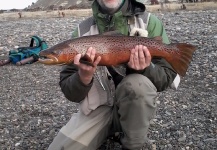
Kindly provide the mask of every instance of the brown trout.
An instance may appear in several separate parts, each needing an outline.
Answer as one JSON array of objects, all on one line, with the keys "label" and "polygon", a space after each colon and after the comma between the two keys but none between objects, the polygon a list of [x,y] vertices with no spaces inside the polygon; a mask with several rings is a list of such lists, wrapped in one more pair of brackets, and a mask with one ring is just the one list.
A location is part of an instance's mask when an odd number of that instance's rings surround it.
[{"label": "brown trout", "polygon": [[[130,55],[130,50],[134,48],[137,45],[143,45],[147,47],[152,57],[160,57],[165,59],[174,69],[179,75],[184,76],[192,59],[192,55],[196,49],[196,47],[190,44],[185,43],[181,43],[163,44],[159,39],[151,38],[140,37],[130,36],[98,35],[91,36],[86,36],[68,40],[62,42],[48,49],[41,51],[39,55],[40,57],[39,62],[45,64],[49,65],[62,64],[68,64],[73,63],[74,58],[78,53],[85,54],[89,47],[94,47],[96,50],[96,57],[101,55],[101,60],[98,66],[116,66],[121,64],[125,64],[129,61]],[[82,59],[91,64],[91,60],[86,54]]]}]

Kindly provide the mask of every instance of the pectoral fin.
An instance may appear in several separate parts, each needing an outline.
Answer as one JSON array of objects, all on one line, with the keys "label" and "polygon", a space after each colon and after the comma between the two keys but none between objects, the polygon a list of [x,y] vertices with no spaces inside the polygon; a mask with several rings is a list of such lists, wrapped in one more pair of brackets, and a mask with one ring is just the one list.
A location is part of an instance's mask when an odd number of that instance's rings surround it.
[{"label": "pectoral fin", "polygon": [[80,58],[80,63],[81,63],[94,67],[93,63],[90,57],[86,54]]}]

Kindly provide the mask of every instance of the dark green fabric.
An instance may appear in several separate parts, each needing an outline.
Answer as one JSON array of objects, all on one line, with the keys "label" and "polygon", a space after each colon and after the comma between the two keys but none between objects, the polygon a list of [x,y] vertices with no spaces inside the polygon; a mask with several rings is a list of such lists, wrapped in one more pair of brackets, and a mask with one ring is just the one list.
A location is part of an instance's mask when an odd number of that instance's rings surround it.
[{"label": "dark green fabric", "polygon": [[74,65],[68,65],[63,67],[61,72],[60,73],[60,81],[59,83],[62,91],[67,99],[74,102],[78,102],[78,103],[85,98],[91,87],[93,83],[92,81],[89,85],[87,85],[83,84],[80,79],[77,70],[78,72],[78,68]]},{"label": "dark green fabric", "polygon": [[[117,30],[121,33],[125,35],[128,35],[128,30],[127,19],[128,18],[124,17],[124,11],[126,11],[124,8],[124,10],[122,9],[113,15],[104,14],[101,12],[100,12],[98,3],[96,2],[94,2],[92,6],[93,11],[93,15],[95,19],[96,23],[98,27],[99,31],[100,34],[109,31]],[[124,2],[127,3],[127,2],[128,1]]]},{"label": "dark green fabric", "polygon": [[173,81],[177,74],[175,72],[171,66],[165,59],[159,58],[154,58],[156,59],[152,59],[152,64],[143,70],[138,72],[138,71],[128,68],[127,67],[126,73],[127,75],[131,74],[136,73],[142,74],[150,79],[157,89],[158,92],[164,91],[166,89],[171,85]]},{"label": "dark green fabric", "polygon": [[148,37],[152,38],[153,37],[159,36],[160,35],[162,37],[163,41],[163,43],[169,44],[170,42],[166,33],[165,28],[164,28],[162,23],[155,15],[151,15],[148,23],[147,29],[148,33]]}]

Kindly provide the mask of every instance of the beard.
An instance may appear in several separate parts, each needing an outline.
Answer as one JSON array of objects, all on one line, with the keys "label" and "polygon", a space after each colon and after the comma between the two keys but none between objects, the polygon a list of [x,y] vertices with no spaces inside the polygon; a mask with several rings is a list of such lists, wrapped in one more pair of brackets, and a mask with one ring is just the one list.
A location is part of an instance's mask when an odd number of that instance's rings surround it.
[{"label": "beard", "polygon": [[113,13],[117,11],[121,5],[122,4],[122,0],[97,0],[97,1],[103,10],[108,13]]}]

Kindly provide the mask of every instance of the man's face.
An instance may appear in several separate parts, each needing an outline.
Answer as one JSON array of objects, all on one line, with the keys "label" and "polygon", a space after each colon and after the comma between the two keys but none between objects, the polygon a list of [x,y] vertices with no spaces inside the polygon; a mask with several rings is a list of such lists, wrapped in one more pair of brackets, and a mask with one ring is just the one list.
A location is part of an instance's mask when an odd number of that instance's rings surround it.
[{"label": "man's face", "polygon": [[109,9],[114,9],[119,8],[120,4],[121,6],[122,0],[97,0],[98,2],[101,6],[102,7],[107,7]]}]

